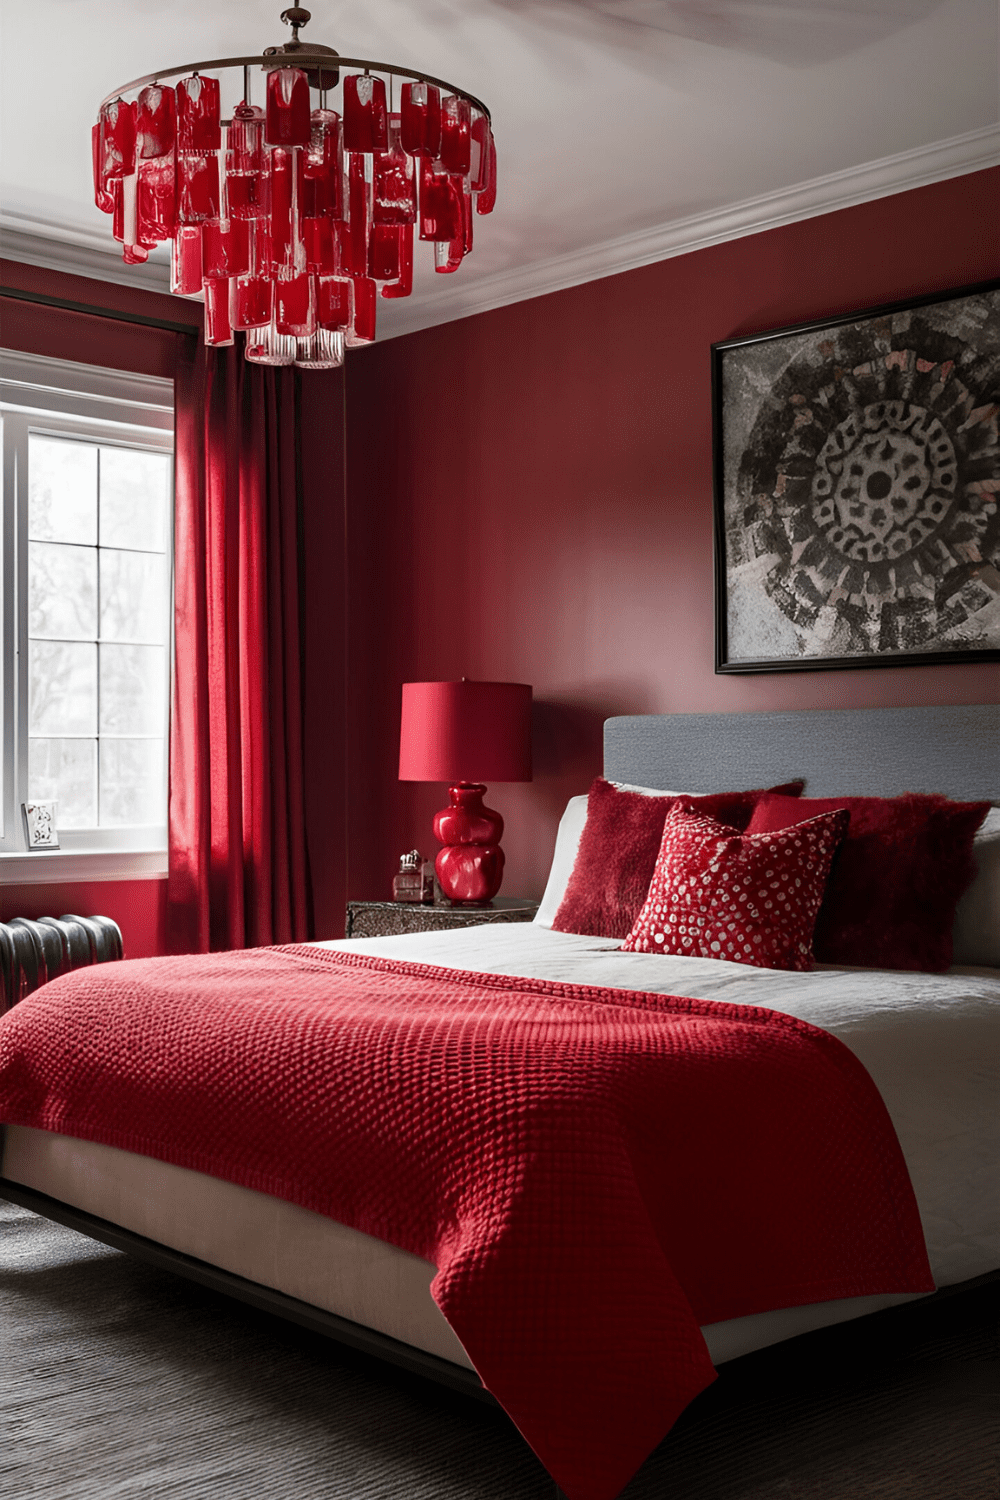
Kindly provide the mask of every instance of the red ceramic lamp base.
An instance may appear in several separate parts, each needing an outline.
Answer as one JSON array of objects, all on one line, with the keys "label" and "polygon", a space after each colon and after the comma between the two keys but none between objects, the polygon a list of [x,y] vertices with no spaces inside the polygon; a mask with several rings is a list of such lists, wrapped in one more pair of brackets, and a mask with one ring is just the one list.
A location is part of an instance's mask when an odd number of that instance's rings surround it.
[{"label": "red ceramic lamp base", "polygon": [[498,813],[485,807],[482,800],[487,788],[483,783],[461,783],[449,789],[450,805],[435,816],[433,823],[434,834],[443,846],[437,856],[435,870],[443,895],[455,904],[487,905],[498,892],[502,882],[504,855],[499,845],[503,830],[503,819]]}]

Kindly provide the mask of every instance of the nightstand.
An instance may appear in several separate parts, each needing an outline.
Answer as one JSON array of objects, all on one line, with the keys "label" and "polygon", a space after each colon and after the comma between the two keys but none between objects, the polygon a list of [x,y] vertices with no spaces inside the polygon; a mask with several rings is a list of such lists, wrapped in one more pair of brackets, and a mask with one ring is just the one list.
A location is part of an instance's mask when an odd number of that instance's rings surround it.
[{"label": "nightstand", "polygon": [[387,936],[488,924],[532,921],[540,902],[524,898],[498,897],[487,905],[480,907],[456,907],[446,902],[430,904],[407,903],[388,901],[348,901],[347,906],[346,937],[351,938]]}]

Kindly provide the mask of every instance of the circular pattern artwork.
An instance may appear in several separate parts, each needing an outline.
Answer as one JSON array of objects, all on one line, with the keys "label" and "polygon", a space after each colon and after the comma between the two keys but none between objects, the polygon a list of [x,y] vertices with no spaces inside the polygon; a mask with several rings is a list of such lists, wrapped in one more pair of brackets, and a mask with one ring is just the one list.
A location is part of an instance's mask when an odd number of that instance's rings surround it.
[{"label": "circular pattern artwork", "polygon": [[773,663],[1000,649],[1000,296],[990,292],[817,331],[740,346],[723,352],[723,519],[725,531],[726,632],[730,665],[743,659]]},{"label": "circular pattern artwork", "polygon": [[926,540],[935,530],[954,501],[957,460],[955,449],[942,423],[925,409],[904,401],[880,402],[850,415],[832,431],[817,458],[812,487],[812,513],[818,532],[843,556],[855,562],[881,562],[898,559]]}]

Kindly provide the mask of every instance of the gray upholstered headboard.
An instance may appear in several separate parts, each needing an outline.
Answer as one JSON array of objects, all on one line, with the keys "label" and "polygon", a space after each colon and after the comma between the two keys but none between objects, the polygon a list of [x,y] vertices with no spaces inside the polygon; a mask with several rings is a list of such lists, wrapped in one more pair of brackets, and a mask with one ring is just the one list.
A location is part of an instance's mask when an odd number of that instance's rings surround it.
[{"label": "gray upholstered headboard", "polygon": [[609,779],[656,788],[693,792],[768,786],[801,776],[806,778],[806,795],[895,795],[905,791],[941,793],[960,800],[1000,800],[1000,705],[973,706],[627,716],[607,719],[604,734],[604,775]]}]

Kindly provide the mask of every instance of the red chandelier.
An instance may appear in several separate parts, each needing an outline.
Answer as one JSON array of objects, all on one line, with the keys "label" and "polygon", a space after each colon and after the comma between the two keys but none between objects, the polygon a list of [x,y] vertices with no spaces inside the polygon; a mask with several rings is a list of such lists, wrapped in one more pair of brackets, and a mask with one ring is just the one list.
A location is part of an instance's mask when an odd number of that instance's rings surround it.
[{"label": "red chandelier", "polygon": [[[264,364],[330,369],[342,363],[345,348],[370,343],[375,338],[377,297],[406,297],[412,289],[414,235],[433,244],[435,271],[452,274],[473,247],[473,213],[491,213],[496,197],[496,154],[488,108],[472,95],[412,69],[359,59],[343,59],[331,48],[301,43],[298,34],[311,12],[295,5],[281,14],[294,33],[291,41],[257,56],[220,59],[168,69],[134,80],[103,100],[93,134],[95,202],[113,217],[113,232],[129,265],[146,261],[150,247],[171,242],[171,291],[204,301],[206,344],[232,345],[236,331],[246,332],[246,358]],[[243,68],[243,94],[230,119],[222,119],[218,70]],[[257,66],[267,75],[265,108],[251,103],[251,73]],[[341,110],[328,108],[328,95],[341,90]],[[395,79],[405,79],[395,111]],[[341,67],[364,70],[341,76]],[[161,81],[179,76],[175,88]]]}]

